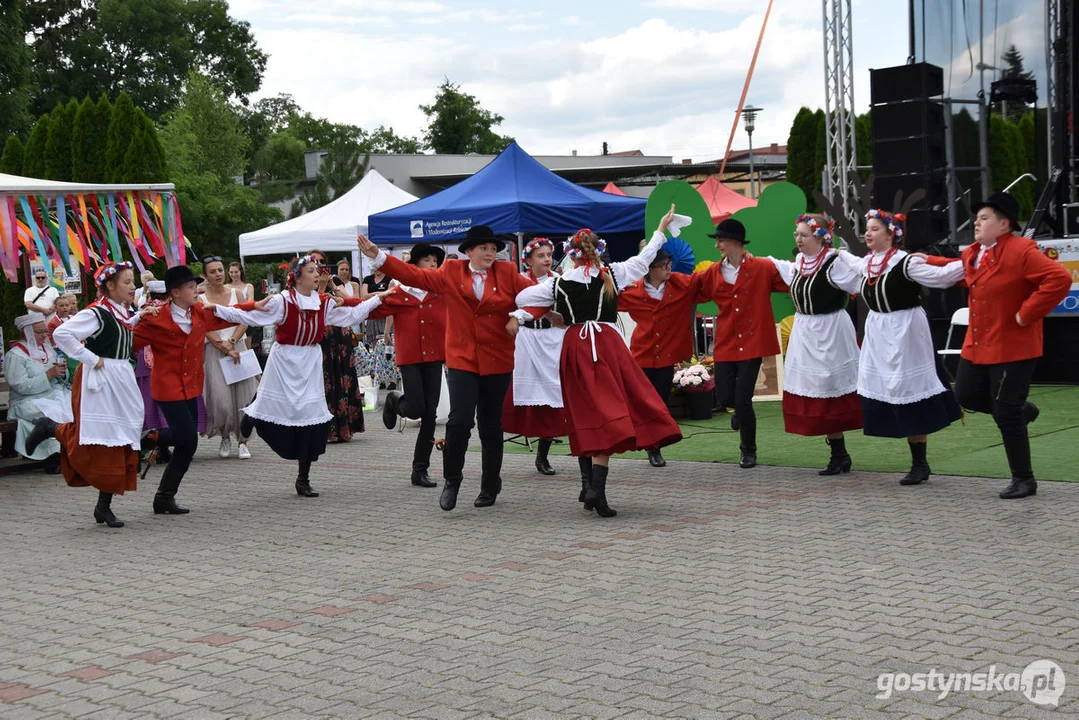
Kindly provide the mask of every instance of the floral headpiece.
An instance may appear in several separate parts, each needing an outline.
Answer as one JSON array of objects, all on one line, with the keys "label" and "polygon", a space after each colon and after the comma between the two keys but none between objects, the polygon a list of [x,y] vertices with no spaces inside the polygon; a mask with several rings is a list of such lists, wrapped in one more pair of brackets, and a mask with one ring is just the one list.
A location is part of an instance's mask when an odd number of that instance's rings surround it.
[{"label": "floral headpiece", "polygon": [[878,209],[870,209],[865,216],[865,220],[873,219],[877,219],[886,225],[889,231],[893,232],[897,243],[904,238],[904,233],[903,224],[906,220],[906,216],[901,213],[891,213]]},{"label": "floral headpiece", "polygon": [[822,226],[818,218],[809,214],[801,214],[795,222],[795,225],[805,223],[816,237],[821,238],[824,245],[831,246],[835,227],[834,221],[828,219],[827,226]]},{"label": "floral headpiece", "polygon": [[522,259],[526,259],[537,249],[545,246],[553,248],[553,243],[549,238],[537,237],[525,245],[522,254]]},{"label": "floral headpiece", "polygon": [[[590,229],[585,228],[578,231],[570,238],[565,241],[563,245],[563,250],[568,257],[575,261],[584,257],[583,252],[580,247],[580,243],[581,239],[584,234],[593,234]],[[603,255],[606,251],[606,242],[601,238],[596,237],[595,248],[599,255]]]},{"label": "floral headpiece", "polygon": [[303,269],[306,265],[313,262],[317,263],[317,259],[310,254],[297,258],[295,266],[292,270],[287,273],[286,282],[286,286],[289,288],[293,287],[295,283],[295,278]]},{"label": "floral headpiece", "polygon": [[94,274],[95,285],[98,287],[103,287],[105,283],[119,272],[126,269],[133,269],[133,263],[125,261],[118,263],[110,262],[100,267]]}]

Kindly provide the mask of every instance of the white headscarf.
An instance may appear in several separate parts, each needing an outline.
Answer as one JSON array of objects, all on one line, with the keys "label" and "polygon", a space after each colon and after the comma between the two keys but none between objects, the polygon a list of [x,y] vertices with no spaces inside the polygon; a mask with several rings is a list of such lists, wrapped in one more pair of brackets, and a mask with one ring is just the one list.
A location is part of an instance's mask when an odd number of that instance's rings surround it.
[{"label": "white headscarf", "polygon": [[17,317],[14,322],[17,329],[21,331],[23,336],[23,343],[31,359],[47,362],[51,359],[55,361],[55,356],[50,353],[51,348],[47,345],[43,347],[37,343],[36,337],[33,329],[33,325],[46,322],[46,315],[36,312],[32,312],[25,315]]}]

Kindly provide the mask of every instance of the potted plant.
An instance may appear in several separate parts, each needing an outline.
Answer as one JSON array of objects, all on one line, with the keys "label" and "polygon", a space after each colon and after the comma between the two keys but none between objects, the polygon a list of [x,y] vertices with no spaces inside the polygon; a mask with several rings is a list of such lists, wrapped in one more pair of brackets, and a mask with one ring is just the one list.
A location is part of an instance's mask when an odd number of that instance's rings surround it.
[{"label": "potted plant", "polygon": [[684,393],[687,401],[688,418],[692,420],[704,420],[712,418],[713,393],[715,385],[714,380],[707,369],[702,364],[693,364],[687,367],[677,370],[673,378],[674,385]]}]

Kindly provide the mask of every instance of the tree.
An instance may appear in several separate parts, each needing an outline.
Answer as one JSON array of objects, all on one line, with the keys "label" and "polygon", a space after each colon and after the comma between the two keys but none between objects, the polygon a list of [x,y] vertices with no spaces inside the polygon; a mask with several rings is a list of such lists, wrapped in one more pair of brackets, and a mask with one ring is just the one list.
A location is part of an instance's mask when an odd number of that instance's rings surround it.
[{"label": "tree", "polygon": [[[1012,163],[1014,176],[1006,182],[1010,182],[1020,176],[1033,170],[1033,164],[1028,162],[1023,135],[1019,124],[1005,122],[1006,139],[1008,150],[1012,157]],[[1026,178],[1015,185],[1010,192],[1020,204],[1020,218],[1029,218],[1033,210],[1034,201],[1033,194],[1033,185],[1030,179]]]},{"label": "tree", "polygon": [[0,5],[0,138],[12,134],[24,134],[31,126],[34,120],[30,110],[34,86],[30,52],[25,40],[24,0],[11,0]]},{"label": "tree", "polygon": [[108,130],[105,155],[104,175],[106,182],[118,182],[127,150],[140,124],[137,111],[130,97],[125,93],[121,93],[113,107]]},{"label": "tree", "polygon": [[208,173],[223,181],[230,181],[244,173],[248,140],[242,131],[239,116],[222,91],[215,87],[207,77],[193,72],[187,79],[179,106],[167,115],[162,130],[162,139],[170,162],[176,161],[190,173]]},{"label": "tree", "polygon": [[40,0],[33,14],[26,16],[35,76],[42,91],[34,103],[38,112],[68,99],[107,92],[111,98],[124,91],[155,120],[178,104],[187,74],[197,70],[208,76],[228,97],[243,102],[260,87],[267,56],[258,48],[248,23],[230,18],[226,0]]},{"label": "tree", "polygon": [[[857,164],[863,166],[872,166],[872,118],[871,113],[867,112],[861,115],[856,116],[855,126],[856,154]],[[872,170],[861,170],[859,173],[863,182],[867,180]]]},{"label": "tree", "polygon": [[2,157],[0,157],[0,173],[16,175],[21,175],[24,161],[24,146],[17,136],[11,135],[7,140],[4,147]]},{"label": "tree", "polygon": [[127,150],[117,181],[124,183],[146,183],[163,182],[165,178],[164,169],[158,143],[156,141],[156,133],[151,123],[149,126],[143,125],[137,130]]},{"label": "tree", "polygon": [[[1034,79],[1033,73],[1025,71],[1023,57],[1015,45],[1011,44],[1005,51],[1001,58],[1003,66],[1000,72],[1001,80],[1025,80],[1029,81]],[[1019,122],[1023,115],[1028,109],[1028,105],[1019,100],[1001,101],[998,108],[1007,121],[1015,123]]]},{"label": "tree", "polygon": [[815,165],[817,120],[814,112],[807,107],[801,107],[793,121],[787,143],[787,160],[786,179],[803,190],[808,200],[812,204],[813,190],[819,186],[819,177],[813,178],[813,169]]},{"label": "tree", "polygon": [[355,186],[366,174],[370,161],[369,153],[362,156],[349,143],[341,143],[327,152],[313,187],[305,189],[304,194],[292,203],[290,215],[294,217],[326,205]]},{"label": "tree", "polygon": [[98,102],[94,103],[90,96],[85,97],[76,115],[72,137],[72,179],[76,182],[87,182],[100,183],[106,181],[106,152],[109,128],[112,116],[112,105],[103,93]]},{"label": "tree", "polygon": [[418,154],[422,152],[422,144],[419,139],[412,137],[401,137],[394,132],[392,127],[379,126],[375,131],[367,134],[362,146],[366,152],[376,154]]},{"label": "tree", "polygon": [[49,115],[41,115],[35,125],[25,148],[22,175],[35,178],[45,178],[45,167],[46,147],[49,130]]},{"label": "tree", "polygon": [[72,99],[69,103],[56,106],[50,115],[49,130],[46,143],[45,170],[45,175],[48,179],[60,181],[72,181],[72,139],[75,117],[78,113],[79,103]]},{"label": "tree", "polygon": [[452,83],[448,78],[438,88],[434,102],[430,105],[420,105],[420,109],[428,117],[428,126],[424,135],[424,147],[442,154],[459,154],[472,153],[489,154],[498,153],[514,140],[510,137],[497,135],[492,129],[503,121],[503,117],[483,109],[475,97],[461,91],[460,86]]}]

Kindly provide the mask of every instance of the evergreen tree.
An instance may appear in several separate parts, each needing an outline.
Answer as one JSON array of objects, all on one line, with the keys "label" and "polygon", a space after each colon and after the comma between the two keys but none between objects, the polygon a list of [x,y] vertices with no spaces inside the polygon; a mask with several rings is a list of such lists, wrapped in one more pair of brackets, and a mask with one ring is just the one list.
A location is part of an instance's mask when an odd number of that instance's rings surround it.
[{"label": "evergreen tree", "polygon": [[127,150],[117,182],[128,183],[147,183],[160,182],[164,180],[164,174],[161,162],[161,157],[155,147],[155,137],[150,134],[154,131],[151,124],[149,129],[144,126],[137,130]]},{"label": "evergreen tree", "polygon": [[801,188],[812,205],[812,193],[816,184],[812,177],[817,145],[815,134],[817,123],[814,112],[807,107],[802,107],[793,120],[787,144],[787,163],[786,180]]},{"label": "evergreen tree", "polygon": [[[814,158],[814,164],[811,172],[813,189],[822,189],[822,181],[823,171],[826,165],[827,150],[826,129],[826,117],[823,110],[818,109],[815,113],[817,126],[814,131],[816,143]],[[810,193],[808,205],[811,210],[820,210]]]},{"label": "evergreen tree", "polygon": [[[10,134],[23,134],[30,128],[34,118],[31,109],[31,103],[36,89],[33,75],[32,54],[26,41],[27,17],[24,0],[8,0],[0,5],[0,138]],[[33,15],[40,15],[40,10],[35,8]]]},{"label": "evergreen tree", "polygon": [[106,178],[106,161],[108,137],[113,111],[113,105],[106,94],[103,92],[95,106],[93,137],[95,141],[89,150],[91,163],[89,168],[92,172],[93,182],[104,182]]},{"label": "evergreen tree", "polygon": [[121,93],[113,107],[108,132],[105,159],[104,174],[106,182],[120,182],[119,178],[122,174],[125,157],[137,131],[141,127],[137,111],[130,98],[126,93]]},{"label": "evergreen tree", "polygon": [[17,136],[12,135],[8,137],[3,150],[3,154],[0,158],[0,173],[16,175],[21,175],[24,161],[24,146]]},{"label": "evergreen tree", "polygon": [[142,133],[147,137],[149,147],[156,156],[153,163],[158,169],[163,181],[166,174],[166,156],[155,125],[151,119],[143,112],[139,109],[139,114]]},{"label": "evergreen tree", "polygon": [[96,164],[93,159],[98,146],[103,145],[105,137],[96,135],[97,106],[87,95],[80,105],[75,117],[72,135],[72,180],[78,182],[98,182],[102,180],[95,176]]},{"label": "evergreen tree", "polygon": [[75,119],[78,112],[78,103],[73,98],[69,103],[57,105],[50,115],[49,130],[46,143],[45,166],[45,174],[48,179],[62,181],[71,181],[73,156],[72,147],[72,139]]},{"label": "evergreen tree", "polygon": [[[1010,183],[1025,173],[1032,171],[1032,166],[1027,163],[1025,144],[1021,129],[1018,124],[1005,122],[1004,126],[1007,148],[1010,155],[1013,174],[1005,183]],[[1018,201],[1020,208],[1020,218],[1029,218],[1033,210],[1034,203],[1032,182],[1027,178],[1019,182],[1009,191]]]},{"label": "evergreen tree", "polygon": [[49,131],[49,115],[41,115],[36,123],[25,148],[22,175],[35,178],[45,178],[45,167],[46,147]]}]

